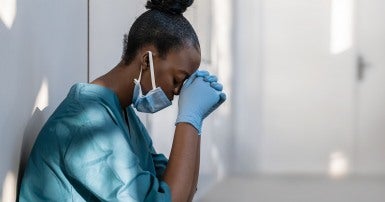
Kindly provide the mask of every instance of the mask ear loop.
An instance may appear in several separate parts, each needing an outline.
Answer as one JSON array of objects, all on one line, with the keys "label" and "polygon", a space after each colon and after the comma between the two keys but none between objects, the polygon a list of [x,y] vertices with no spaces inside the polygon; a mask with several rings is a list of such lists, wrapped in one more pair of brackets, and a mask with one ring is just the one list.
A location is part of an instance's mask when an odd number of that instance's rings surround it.
[{"label": "mask ear loop", "polygon": [[140,69],[141,67],[140,72],[138,79],[136,79],[140,84],[142,72],[142,65],[141,65]]},{"label": "mask ear loop", "polygon": [[153,89],[156,89],[155,79],[154,72],[153,58],[152,53],[151,51],[148,51],[149,62],[150,66],[151,80]]}]

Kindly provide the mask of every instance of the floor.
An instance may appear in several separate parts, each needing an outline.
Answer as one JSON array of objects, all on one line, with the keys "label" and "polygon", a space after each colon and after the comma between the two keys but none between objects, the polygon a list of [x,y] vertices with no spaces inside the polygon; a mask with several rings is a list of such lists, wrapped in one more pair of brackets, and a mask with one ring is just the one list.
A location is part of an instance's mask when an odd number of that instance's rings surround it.
[{"label": "floor", "polygon": [[223,202],[299,202],[385,202],[385,177],[353,177],[342,179],[332,179],[325,177],[303,176],[276,176],[252,177],[245,176],[241,177],[231,177],[224,180],[213,187],[207,194],[196,201],[201,202],[214,202],[218,201]]}]

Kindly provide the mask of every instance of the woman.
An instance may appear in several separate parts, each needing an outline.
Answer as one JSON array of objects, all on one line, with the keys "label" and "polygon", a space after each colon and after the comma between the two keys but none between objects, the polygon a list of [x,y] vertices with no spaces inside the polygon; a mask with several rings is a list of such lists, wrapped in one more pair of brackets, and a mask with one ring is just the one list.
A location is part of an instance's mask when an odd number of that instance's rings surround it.
[{"label": "woman", "polygon": [[[200,134],[203,120],[223,102],[226,98],[216,77],[204,71],[197,71],[201,59],[198,39],[190,23],[181,14],[192,4],[193,0],[154,0],[146,2],[148,10],[136,19],[124,41],[124,50],[121,62],[109,72],[89,84],[75,84],[64,101],[58,107],[42,129],[34,145],[22,182],[20,196],[20,201],[191,201],[196,189],[199,167]],[[155,153],[151,139],[143,125],[134,112],[132,106],[141,112],[154,113],[170,105],[174,95],[179,95],[178,113],[172,148],[169,161],[164,155]]]}]

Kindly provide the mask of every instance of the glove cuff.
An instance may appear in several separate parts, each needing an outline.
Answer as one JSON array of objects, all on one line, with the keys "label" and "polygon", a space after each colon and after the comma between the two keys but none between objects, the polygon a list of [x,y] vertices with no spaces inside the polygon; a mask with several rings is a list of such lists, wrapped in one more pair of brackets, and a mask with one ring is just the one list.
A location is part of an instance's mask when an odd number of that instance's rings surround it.
[{"label": "glove cuff", "polygon": [[202,119],[194,116],[189,116],[185,115],[187,116],[178,116],[176,121],[175,124],[176,125],[178,123],[188,123],[192,125],[196,130],[197,128],[198,134],[199,135],[201,135],[202,121]]}]

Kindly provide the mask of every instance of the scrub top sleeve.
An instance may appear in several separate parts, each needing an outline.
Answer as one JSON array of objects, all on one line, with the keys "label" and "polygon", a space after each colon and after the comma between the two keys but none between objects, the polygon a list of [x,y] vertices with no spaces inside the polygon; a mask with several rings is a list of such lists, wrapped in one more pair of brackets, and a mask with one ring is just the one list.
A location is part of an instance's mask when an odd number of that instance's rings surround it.
[{"label": "scrub top sleeve", "polygon": [[157,177],[160,179],[162,179],[163,174],[166,168],[168,163],[168,159],[161,153],[157,153],[154,147],[153,146],[152,141],[148,134],[147,133],[143,133],[146,134],[146,138],[145,136],[149,149],[149,150],[151,153],[151,154],[155,168]]},{"label": "scrub top sleeve", "polygon": [[156,174],[159,179],[162,179],[164,171],[165,171],[168,163],[168,159],[162,154],[159,154],[155,152],[154,148],[152,148],[152,152],[153,151],[151,154],[153,159],[154,167],[155,165]]},{"label": "scrub top sleeve", "polygon": [[166,168],[168,163],[168,159],[163,154],[159,153],[158,154],[153,146],[153,143],[151,138],[143,124],[130,107],[128,110],[128,113],[134,117],[134,120],[139,129],[147,144],[152,157],[156,172],[157,177],[160,179],[162,179],[163,174]]},{"label": "scrub top sleeve", "polygon": [[[75,135],[68,147],[64,157],[64,167],[70,181],[76,191],[84,198],[97,198],[102,201],[171,201],[171,192],[167,184],[159,179],[150,172],[142,170],[137,157],[132,151],[124,136],[123,132],[117,127],[109,127],[110,124],[103,124],[97,128],[91,126],[85,131],[80,134]],[[104,120],[104,123],[109,121]]]}]

